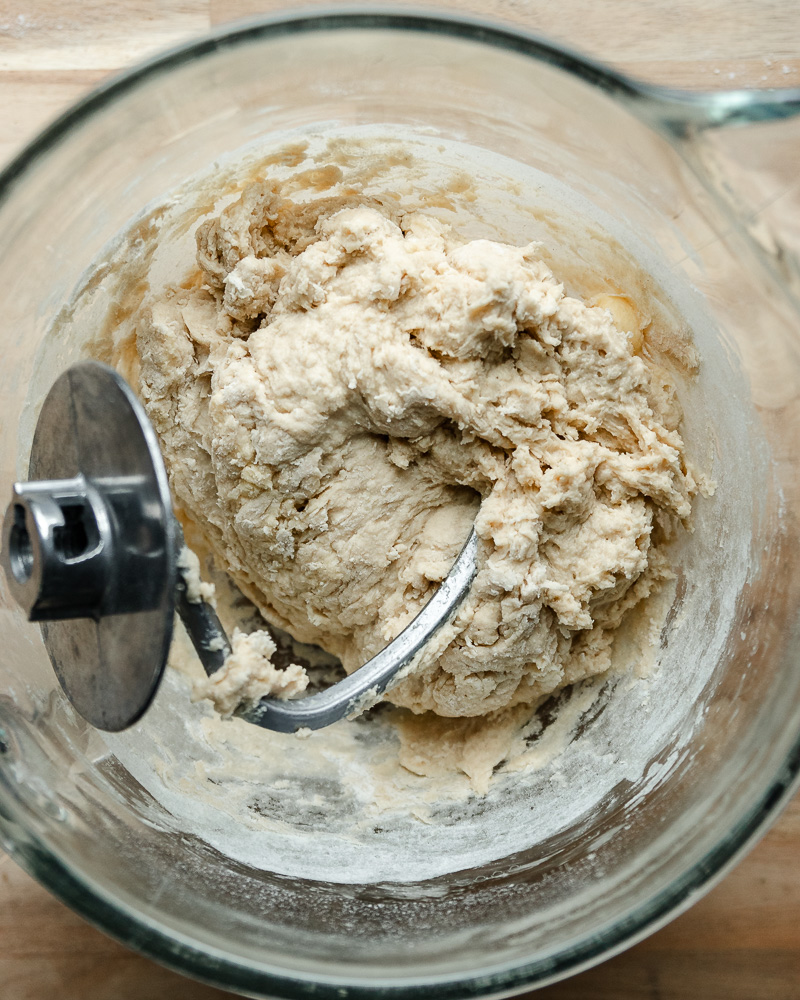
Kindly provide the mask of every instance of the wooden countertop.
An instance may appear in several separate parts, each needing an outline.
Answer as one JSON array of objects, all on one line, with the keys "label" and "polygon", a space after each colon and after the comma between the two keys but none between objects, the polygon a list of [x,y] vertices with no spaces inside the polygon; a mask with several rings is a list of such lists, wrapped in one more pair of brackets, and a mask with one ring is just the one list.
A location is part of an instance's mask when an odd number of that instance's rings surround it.
[{"label": "wooden countertop", "polygon": [[[800,800],[795,800],[755,850],[712,892],[681,917],[634,948],[592,970],[535,994],[536,1000],[798,1000],[800,996]],[[440,0],[435,6],[416,0],[415,6],[468,11],[521,24],[653,82],[696,88],[800,86],[800,9],[794,0],[563,0],[559,4],[521,0]],[[106,75],[160,49],[201,34],[213,24],[292,5],[261,0],[0,0],[0,161],[5,162],[37,130]],[[37,1000],[52,994],[63,1000],[210,1000],[230,995],[190,981],[131,952],[97,932],[52,897],[5,856],[0,856],[0,999]]]}]

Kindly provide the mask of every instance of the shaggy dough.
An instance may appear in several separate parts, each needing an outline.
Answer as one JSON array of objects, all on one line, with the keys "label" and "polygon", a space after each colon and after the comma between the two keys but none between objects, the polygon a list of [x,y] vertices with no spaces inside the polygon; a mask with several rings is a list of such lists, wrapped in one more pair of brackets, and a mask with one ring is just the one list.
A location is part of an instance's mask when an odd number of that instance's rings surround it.
[{"label": "shaggy dough", "polygon": [[195,552],[183,544],[178,554],[177,564],[186,587],[186,598],[191,603],[197,603],[206,602],[214,605],[216,601],[215,586],[202,579],[199,559]]},{"label": "shaggy dough", "polygon": [[266,696],[288,699],[302,693],[308,685],[308,676],[300,665],[292,664],[280,670],[270,661],[278,648],[268,632],[261,630],[246,634],[236,628],[231,639],[231,652],[226,658],[223,667],[211,675],[195,681],[193,688],[193,700],[210,699],[221,716],[230,716],[240,705],[256,703]]},{"label": "shaggy dough", "polygon": [[197,270],[144,308],[137,325],[141,396],[161,439],[176,499],[265,618],[339,656],[349,672],[373,656],[415,616],[447,573],[474,521],[480,542],[478,576],[459,614],[388,697],[397,705],[450,717],[474,716],[538,700],[563,686],[608,670],[613,636],[624,615],[669,574],[662,549],[673,523],[688,516],[697,484],[685,461],[674,389],[664,373],[641,356],[642,332],[623,316],[620,329],[609,311],[568,296],[532,245],[517,247],[484,240],[462,243],[441,223],[423,213],[404,214],[387,202],[343,197],[295,204],[275,183],[263,181],[247,186],[240,198],[197,230]]}]

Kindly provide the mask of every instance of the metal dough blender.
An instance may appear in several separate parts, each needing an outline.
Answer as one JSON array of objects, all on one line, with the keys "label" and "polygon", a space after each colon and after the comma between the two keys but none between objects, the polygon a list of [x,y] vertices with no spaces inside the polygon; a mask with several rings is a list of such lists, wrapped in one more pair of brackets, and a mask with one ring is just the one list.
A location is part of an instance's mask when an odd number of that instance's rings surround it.
[{"label": "metal dough blender", "polygon": [[[184,534],[173,514],[166,472],[155,432],[130,387],[116,371],[92,360],[73,365],[57,379],[44,402],[33,439],[28,482],[15,483],[3,527],[2,562],[11,592],[32,621],[40,621],[43,639],[60,684],[79,713],[98,730],[118,731],[133,725],[148,708],[158,688],[169,654],[175,610],[179,613],[206,672],[211,675],[223,665],[232,648],[212,606],[193,598],[178,557]],[[476,572],[477,537],[473,529],[446,579],[422,611],[391,643],[354,673],[322,692],[294,702],[267,698],[236,714],[257,725],[282,732],[321,728],[357,711],[361,702],[380,694],[397,674],[411,662],[437,630],[450,619],[467,594]]]}]

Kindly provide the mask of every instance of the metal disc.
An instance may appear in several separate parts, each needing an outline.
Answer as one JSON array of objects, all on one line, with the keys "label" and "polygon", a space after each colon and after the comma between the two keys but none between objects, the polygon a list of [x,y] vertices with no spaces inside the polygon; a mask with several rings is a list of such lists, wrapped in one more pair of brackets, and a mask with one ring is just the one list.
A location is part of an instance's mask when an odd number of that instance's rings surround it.
[{"label": "metal disc", "polygon": [[31,480],[83,480],[92,502],[88,509],[104,521],[102,531],[80,528],[68,561],[75,566],[81,561],[80,545],[95,546],[95,562],[103,568],[102,597],[90,616],[41,621],[44,641],[60,683],[78,712],[95,727],[111,731],[123,730],[141,717],[153,698],[164,669],[172,635],[176,573],[176,539],[167,477],[155,432],[129,386],[113,369],[92,361],[74,365],[55,382],[42,407],[33,442],[29,472]]}]

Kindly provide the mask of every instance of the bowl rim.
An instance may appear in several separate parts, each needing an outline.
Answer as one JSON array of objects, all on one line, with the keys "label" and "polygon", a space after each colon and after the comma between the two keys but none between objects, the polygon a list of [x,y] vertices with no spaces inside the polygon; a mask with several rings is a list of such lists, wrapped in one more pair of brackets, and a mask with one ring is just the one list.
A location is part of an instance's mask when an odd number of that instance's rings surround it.
[{"label": "bowl rim", "polygon": [[[441,1000],[509,995],[521,989],[545,986],[587,969],[623,951],[669,922],[715,886],[760,839],[800,785],[800,731],[777,775],[745,816],[702,858],[665,889],[616,922],[544,959],[507,963],[461,976],[405,977],[388,985],[385,980],[362,979],[356,984],[335,976],[292,974],[230,957],[135,911],[92,882],[76,875],[28,828],[7,778],[0,772],[0,786],[5,792],[0,810],[0,841],[11,857],[50,892],[100,930],[163,965],[212,985],[256,996],[268,995],[293,1000],[337,1000],[344,995],[359,1000],[427,1000],[432,986]],[[641,82],[518,27],[458,13],[430,10],[358,7],[310,8],[228,22],[195,39],[166,50],[103,81],[49,124],[0,171],[0,206],[8,200],[21,179],[84,122],[142,84],[207,55],[253,41],[346,29],[393,30],[436,34],[516,53],[561,69],[624,103],[631,112],[675,136],[677,122],[716,125],[783,117],[800,112],[800,88],[767,92],[729,91],[703,93],[672,90]],[[0,755],[7,749],[0,732]]]}]

